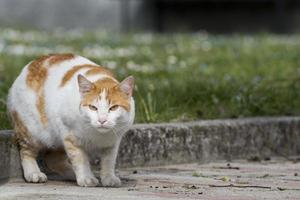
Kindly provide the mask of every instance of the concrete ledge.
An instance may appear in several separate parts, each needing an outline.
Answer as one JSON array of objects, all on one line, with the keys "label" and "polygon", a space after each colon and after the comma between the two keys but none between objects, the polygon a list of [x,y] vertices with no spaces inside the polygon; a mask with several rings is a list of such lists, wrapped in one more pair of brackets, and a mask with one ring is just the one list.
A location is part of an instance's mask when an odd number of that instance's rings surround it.
[{"label": "concrete ledge", "polygon": [[10,156],[10,134],[6,132],[1,132],[0,137],[0,180],[3,181],[7,180],[9,177]]},{"label": "concrete ledge", "polygon": [[22,174],[19,158],[19,153],[16,147],[16,146],[13,145],[12,138],[13,131],[9,130],[2,130],[4,131],[0,131],[0,182],[2,182],[8,180],[8,178],[13,177],[20,177]]},{"label": "concrete ledge", "polygon": [[[263,157],[280,156],[295,156],[300,155],[300,117],[266,117],[262,118],[254,118],[226,120],[210,120],[181,123],[141,124],[135,125],[127,134],[122,141],[118,157],[118,167],[124,167],[143,166],[180,163],[195,162],[206,162],[221,159],[229,160],[234,159],[244,159],[253,156]],[[20,175],[20,167],[18,154],[16,148],[11,145],[11,139],[12,131],[0,131],[0,177],[3,178],[8,176],[13,177]]]},{"label": "concrete ledge", "polygon": [[119,153],[118,161],[120,166],[134,166],[153,165],[192,162],[204,162],[222,159],[228,160],[235,159],[244,159],[254,156],[258,156],[262,158],[273,156],[291,156],[300,155],[300,117],[263,117],[261,118],[255,118],[220,120],[209,120],[184,123],[146,124],[140,124],[131,129],[123,140]]}]

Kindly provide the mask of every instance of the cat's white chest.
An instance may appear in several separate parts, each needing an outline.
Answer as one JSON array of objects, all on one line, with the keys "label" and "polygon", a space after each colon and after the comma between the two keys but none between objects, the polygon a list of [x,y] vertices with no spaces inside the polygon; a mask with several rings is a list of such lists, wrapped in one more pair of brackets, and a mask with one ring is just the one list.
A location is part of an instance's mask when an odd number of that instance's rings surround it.
[{"label": "cat's white chest", "polygon": [[85,131],[80,131],[77,133],[79,136],[81,141],[82,141],[84,146],[88,149],[101,148],[99,149],[113,147],[120,138],[120,136],[118,136],[111,131],[110,131],[106,133],[102,133],[95,131],[91,130],[87,130]]},{"label": "cat's white chest", "polygon": [[111,147],[115,145],[117,140],[118,140],[118,137],[113,134],[115,133],[110,132],[109,133],[96,135],[97,136],[92,137],[90,140],[94,145],[100,148],[104,148]]}]

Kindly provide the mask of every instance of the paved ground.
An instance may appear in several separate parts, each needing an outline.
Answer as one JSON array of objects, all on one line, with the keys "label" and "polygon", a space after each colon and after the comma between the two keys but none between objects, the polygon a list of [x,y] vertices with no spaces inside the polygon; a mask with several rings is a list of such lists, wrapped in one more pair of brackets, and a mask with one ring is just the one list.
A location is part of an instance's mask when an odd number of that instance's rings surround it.
[{"label": "paved ground", "polygon": [[11,180],[0,187],[0,200],[17,200],[54,199],[63,199],[77,200],[81,199],[90,200],[99,199],[103,200],[118,199],[141,199],[145,200],[156,199],[216,199],[229,200],[241,199],[245,200],[256,199],[294,199],[292,200],[300,199],[300,162],[295,162],[279,160],[269,160],[271,161],[257,162],[236,161],[231,163],[223,162],[219,162],[207,164],[192,164],[172,165],[160,167],[122,169],[119,173],[122,178],[123,183],[123,187],[119,188],[105,188],[101,187],[91,188],[81,188],[76,186],[74,182],[49,181],[44,184],[29,184],[25,183],[21,180]]}]

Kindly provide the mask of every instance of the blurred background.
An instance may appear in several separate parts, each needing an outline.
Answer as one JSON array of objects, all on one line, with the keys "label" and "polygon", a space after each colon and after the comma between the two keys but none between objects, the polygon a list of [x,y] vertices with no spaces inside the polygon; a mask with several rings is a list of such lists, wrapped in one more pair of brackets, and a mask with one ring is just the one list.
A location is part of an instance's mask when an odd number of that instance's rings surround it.
[{"label": "blurred background", "polygon": [[188,121],[201,119],[234,118],[257,116],[299,115],[300,111],[300,80],[300,2],[295,0],[84,0],[0,0],[0,129],[10,128],[6,115],[6,97],[8,89],[22,68],[31,60],[43,54],[69,52],[85,56],[98,63],[109,68],[116,74],[117,78],[122,79],[130,74],[134,75],[136,79],[135,97],[137,106],[136,122]]},{"label": "blurred background", "polygon": [[203,30],[216,33],[248,32],[269,31],[283,33],[299,32],[300,18],[300,2],[296,0],[88,0],[84,1],[78,0],[68,0],[64,1],[56,0],[0,0],[0,24],[4,26],[23,27],[27,27],[50,30],[54,28],[61,27],[69,29],[74,28],[101,29],[111,31],[123,31],[121,32],[136,31],[167,32],[186,32]]}]

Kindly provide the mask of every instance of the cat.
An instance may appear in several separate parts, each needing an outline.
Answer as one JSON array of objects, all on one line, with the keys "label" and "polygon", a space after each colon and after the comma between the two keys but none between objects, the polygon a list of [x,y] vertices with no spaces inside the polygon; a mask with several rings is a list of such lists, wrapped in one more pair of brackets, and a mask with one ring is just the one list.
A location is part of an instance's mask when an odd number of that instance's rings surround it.
[{"label": "cat", "polygon": [[48,181],[45,173],[41,172],[36,160],[38,153],[46,150],[51,153],[45,154],[45,162],[48,168],[62,175],[75,176],[78,186],[97,186],[99,181],[92,172],[89,161],[89,154],[99,153],[101,160],[100,180],[103,186],[117,187],[121,185],[121,181],[115,174],[115,163],[121,138],[134,122],[135,108],[133,96],[134,78],[129,76],[119,83],[115,78],[111,71],[98,65],[86,58],[71,54],[50,54],[36,59],[25,66],[10,88],[7,101],[8,112],[14,128],[16,141],[19,147],[21,163],[24,177],[27,182],[40,183]]}]

